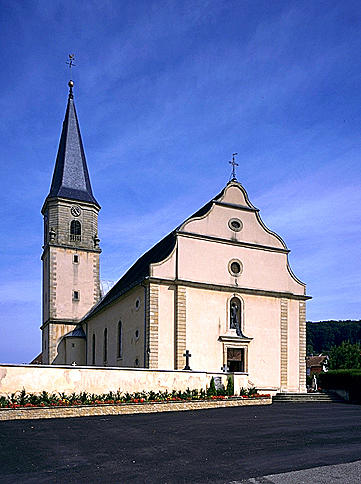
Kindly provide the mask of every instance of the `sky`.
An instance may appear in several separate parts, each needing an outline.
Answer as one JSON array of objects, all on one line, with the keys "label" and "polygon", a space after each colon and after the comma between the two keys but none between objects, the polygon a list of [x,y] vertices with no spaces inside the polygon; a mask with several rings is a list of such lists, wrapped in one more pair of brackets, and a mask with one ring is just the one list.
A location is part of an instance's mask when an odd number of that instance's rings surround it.
[{"label": "sky", "polygon": [[[307,304],[307,320],[361,319],[361,242],[360,137],[361,115],[361,5],[359,1],[284,0],[146,0],[58,1],[0,0],[1,57],[0,84],[0,147],[1,229],[0,286],[0,363],[27,363],[40,352],[42,219],[40,211],[50,185],[66,105],[69,79],[73,78],[75,100],[93,191],[102,208],[99,219],[99,236],[101,240],[101,279],[116,281],[140,255],[221,190],[229,179],[231,153],[238,152],[238,177],[267,226],[281,236],[291,250],[289,258],[293,272],[307,284],[307,293],[314,298]],[[69,53],[75,53],[76,63],[70,74],[66,61]]]}]

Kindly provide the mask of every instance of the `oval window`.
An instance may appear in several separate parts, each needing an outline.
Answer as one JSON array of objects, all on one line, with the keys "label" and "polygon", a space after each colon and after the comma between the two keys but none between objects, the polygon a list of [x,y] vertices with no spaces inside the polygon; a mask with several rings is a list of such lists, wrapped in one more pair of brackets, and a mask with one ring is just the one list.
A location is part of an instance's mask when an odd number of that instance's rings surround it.
[{"label": "oval window", "polygon": [[233,231],[238,232],[243,228],[243,225],[241,221],[237,218],[233,218],[229,220],[228,223],[229,228]]},{"label": "oval window", "polygon": [[236,277],[240,275],[242,272],[243,268],[242,263],[238,260],[231,260],[229,263],[228,267],[230,274]]}]

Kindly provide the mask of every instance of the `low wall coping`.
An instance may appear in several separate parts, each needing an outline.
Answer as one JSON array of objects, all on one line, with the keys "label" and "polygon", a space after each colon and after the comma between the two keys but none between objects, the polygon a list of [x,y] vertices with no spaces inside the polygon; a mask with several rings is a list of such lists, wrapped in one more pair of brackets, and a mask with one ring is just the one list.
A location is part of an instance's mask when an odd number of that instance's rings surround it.
[{"label": "low wall coping", "polygon": [[45,369],[46,368],[52,369],[83,370],[104,370],[127,371],[158,372],[175,373],[184,374],[198,374],[223,376],[226,375],[241,375],[248,376],[248,373],[242,372],[217,372],[201,370],[190,370],[156,369],[129,367],[92,366],[92,365],[85,366],[75,365],[77,366],[69,365],[49,365],[27,364],[10,364],[0,363],[0,367],[31,368]]},{"label": "low wall coping", "polygon": [[201,410],[205,409],[241,406],[264,405],[268,405],[272,404],[272,398],[264,397],[251,399],[235,398],[216,400],[167,401],[163,402],[127,403],[119,404],[81,405],[64,407],[60,406],[48,407],[34,407],[4,408],[0,409],[0,421],[24,419],[42,419],[57,418],[80,417],[111,415],[138,414],[153,413],[175,411]]}]

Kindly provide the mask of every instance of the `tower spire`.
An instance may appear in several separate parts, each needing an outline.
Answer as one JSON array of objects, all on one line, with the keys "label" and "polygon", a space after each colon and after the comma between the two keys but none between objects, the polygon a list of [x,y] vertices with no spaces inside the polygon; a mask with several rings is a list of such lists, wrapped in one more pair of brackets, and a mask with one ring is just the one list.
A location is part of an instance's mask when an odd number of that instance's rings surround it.
[{"label": "tower spire", "polygon": [[67,105],[54,171],[50,191],[47,198],[59,197],[93,203],[99,206],[92,192],[90,180],[77,116],[74,101],[73,91],[74,83],[71,79],[68,84],[69,88],[69,92]]}]

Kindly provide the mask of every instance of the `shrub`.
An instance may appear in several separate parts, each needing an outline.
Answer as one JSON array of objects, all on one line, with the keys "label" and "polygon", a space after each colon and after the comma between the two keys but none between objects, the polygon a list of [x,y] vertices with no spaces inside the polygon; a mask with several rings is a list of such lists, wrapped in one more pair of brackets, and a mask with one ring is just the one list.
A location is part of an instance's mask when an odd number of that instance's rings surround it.
[{"label": "shrub", "polygon": [[361,369],[346,369],[344,370],[330,370],[325,373],[323,372],[319,374],[319,383],[322,389],[340,389],[349,392],[350,400],[361,401]]},{"label": "shrub", "polygon": [[207,390],[207,395],[210,396],[215,396],[217,395],[217,391],[215,385],[214,377],[212,376],[210,383],[210,385],[208,389]]},{"label": "shrub", "polygon": [[234,394],[234,383],[233,376],[229,375],[227,378],[226,394],[229,396],[235,395]]},{"label": "shrub", "polygon": [[247,391],[247,395],[251,397],[256,395],[258,393],[256,388],[254,387],[250,387]]}]

